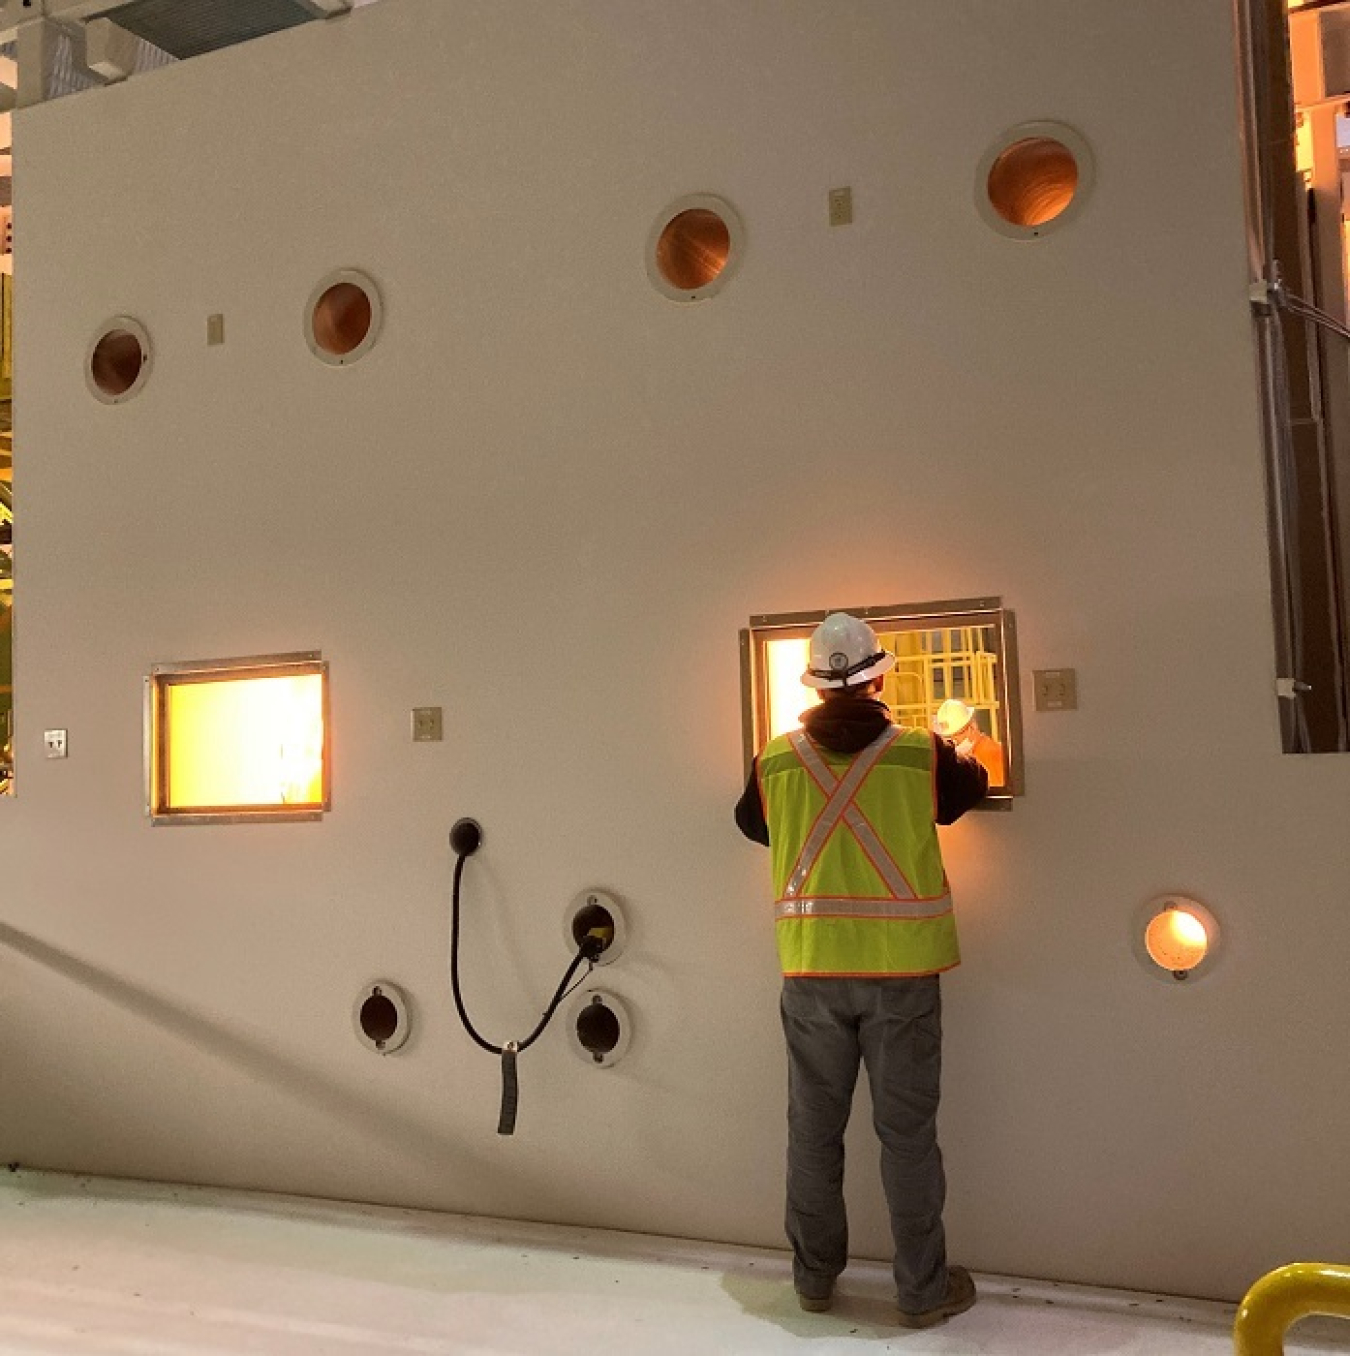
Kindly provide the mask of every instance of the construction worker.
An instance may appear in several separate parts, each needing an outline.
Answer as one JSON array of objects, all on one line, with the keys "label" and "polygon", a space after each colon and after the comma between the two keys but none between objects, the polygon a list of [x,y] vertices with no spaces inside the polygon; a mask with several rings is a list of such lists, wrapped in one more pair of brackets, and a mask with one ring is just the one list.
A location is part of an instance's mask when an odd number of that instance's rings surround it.
[{"label": "construction worker", "polygon": [[929,731],[897,727],[879,696],[883,675],[896,664],[864,621],[836,612],[815,629],[802,682],[824,698],[803,716],[803,729],[772,739],[757,759],[734,816],[744,835],[771,848],[778,948],[784,979],[781,1008],[789,1065],[788,1150],[786,1228],[794,1256],[794,1282],[801,1308],[817,1313],[831,1307],[837,1277],[847,1264],[847,1223],[843,1193],[844,1137],[860,1062],[867,1068],[895,1249],[894,1272],[901,1325],[923,1329],[972,1307],[976,1291],[968,1270],[947,1264],[943,1220],[945,1177],[936,1132],[941,1060],[940,974],[960,961],[953,915],[935,824],[952,822],[983,797],[989,782],[981,765]]},{"label": "construction worker", "polygon": [[1004,786],[1007,779],[1003,746],[980,728],[976,711],[964,702],[957,699],[948,699],[940,705],[934,717],[932,727],[935,733],[953,742],[959,752],[975,757],[988,772],[991,786]]}]

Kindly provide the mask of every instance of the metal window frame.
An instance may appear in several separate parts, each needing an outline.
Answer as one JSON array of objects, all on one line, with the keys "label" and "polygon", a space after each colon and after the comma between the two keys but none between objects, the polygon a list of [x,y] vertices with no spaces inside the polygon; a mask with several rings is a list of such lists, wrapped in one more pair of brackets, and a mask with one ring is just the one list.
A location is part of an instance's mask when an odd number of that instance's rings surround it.
[{"label": "metal window frame", "polygon": [[1006,785],[988,795],[980,805],[987,810],[1011,811],[1014,799],[1026,794],[1015,617],[998,596],[966,599],[772,614],[753,615],[740,634],[740,655],[744,773],[748,779],[754,758],[765,744],[768,721],[765,647],[771,639],[806,638],[832,611],[845,611],[879,629],[914,631],[954,628],[964,626],[993,626],[998,659],[997,680],[999,695],[998,735],[1004,749],[1008,777]]},{"label": "metal window frame", "polygon": [[[331,732],[329,667],[319,651],[308,651],[274,655],[215,660],[154,664],[144,681],[144,756],[147,817],[153,825],[186,825],[316,821],[331,809]],[[170,737],[165,699],[168,689],[186,684],[315,674],[321,677],[323,726],[321,800],[300,806],[254,805],[198,806],[178,811],[168,806],[166,743]]]}]

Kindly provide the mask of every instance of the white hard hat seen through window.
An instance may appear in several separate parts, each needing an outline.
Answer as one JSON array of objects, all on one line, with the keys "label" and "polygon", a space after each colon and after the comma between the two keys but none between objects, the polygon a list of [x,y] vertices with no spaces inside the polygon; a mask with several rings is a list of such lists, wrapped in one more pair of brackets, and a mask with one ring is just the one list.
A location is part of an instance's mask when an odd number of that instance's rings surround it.
[{"label": "white hard hat seen through window", "polygon": [[965,703],[957,699],[948,699],[940,705],[932,721],[932,731],[945,738],[955,738],[975,720],[975,711]]},{"label": "white hard hat seen through window", "polygon": [[874,631],[865,622],[846,613],[832,613],[817,627],[811,638],[808,666],[801,679],[803,685],[816,689],[835,689],[861,685],[895,667],[895,656],[881,649]]}]

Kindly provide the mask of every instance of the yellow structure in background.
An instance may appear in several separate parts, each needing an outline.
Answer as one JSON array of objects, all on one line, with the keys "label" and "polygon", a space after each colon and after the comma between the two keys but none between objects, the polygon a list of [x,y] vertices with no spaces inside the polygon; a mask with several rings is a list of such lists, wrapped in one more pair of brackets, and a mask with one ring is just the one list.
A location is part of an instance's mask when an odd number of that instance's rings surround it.
[{"label": "yellow structure in background", "polygon": [[1234,1328],[1235,1356],[1283,1356],[1284,1334],[1295,1322],[1312,1315],[1326,1315],[1350,1319],[1350,1267],[1318,1263],[1296,1263],[1271,1271],[1250,1288],[1239,1310]]},{"label": "yellow structure in background", "polygon": [[170,683],[165,686],[163,713],[164,802],[157,813],[242,810],[270,807],[321,809],[324,802],[324,676],[319,673]]},{"label": "yellow structure in background", "polygon": [[992,628],[982,625],[879,633],[879,643],[897,657],[897,667],[885,677],[882,697],[902,725],[930,729],[938,708],[948,699],[959,699],[975,710],[983,733],[998,738],[998,709],[997,662]]},{"label": "yellow structure in background", "polygon": [[[999,703],[994,629],[985,625],[947,628],[877,632],[880,646],[897,657],[897,667],[884,677],[882,696],[899,724],[930,730],[938,708],[949,698],[960,699],[973,709],[985,734],[998,738]],[[765,740],[799,727],[801,714],[821,698],[799,681],[809,661],[809,636],[770,638],[765,645],[768,729]]]}]

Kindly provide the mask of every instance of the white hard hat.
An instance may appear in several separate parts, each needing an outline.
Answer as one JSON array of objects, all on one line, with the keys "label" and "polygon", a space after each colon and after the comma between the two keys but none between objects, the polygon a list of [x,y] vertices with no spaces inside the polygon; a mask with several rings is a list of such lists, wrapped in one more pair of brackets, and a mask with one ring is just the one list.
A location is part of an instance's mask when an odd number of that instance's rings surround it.
[{"label": "white hard hat", "polygon": [[946,738],[952,738],[965,729],[975,718],[976,712],[965,703],[957,699],[948,699],[941,704],[933,719],[932,728],[935,733]]},{"label": "white hard hat", "polygon": [[801,677],[802,684],[815,689],[835,689],[859,685],[894,668],[895,656],[882,650],[872,628],[859,619],[845,613],[832,613],[818,626],[811,638],[808,667]]}]

